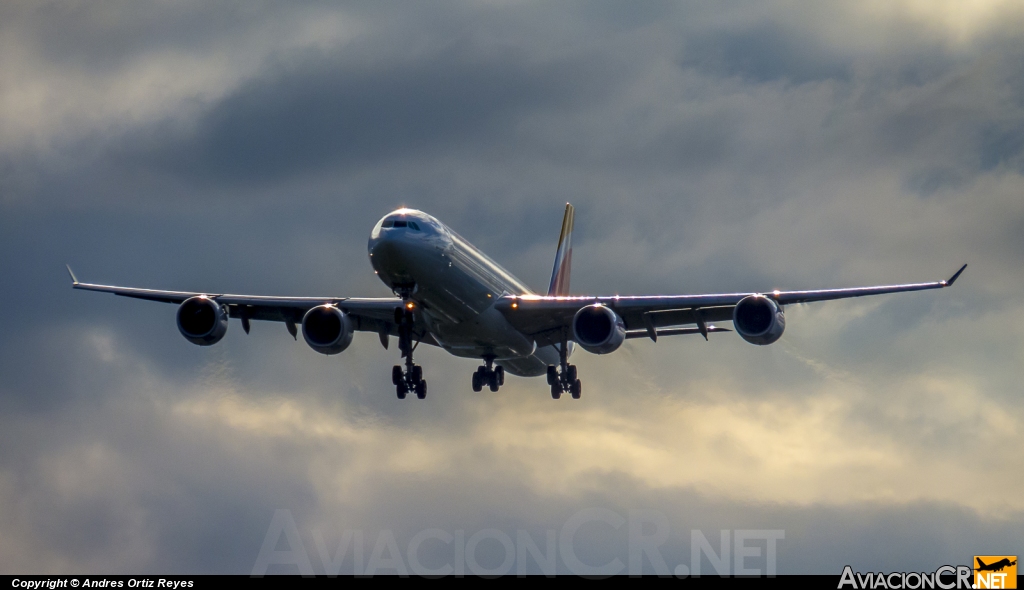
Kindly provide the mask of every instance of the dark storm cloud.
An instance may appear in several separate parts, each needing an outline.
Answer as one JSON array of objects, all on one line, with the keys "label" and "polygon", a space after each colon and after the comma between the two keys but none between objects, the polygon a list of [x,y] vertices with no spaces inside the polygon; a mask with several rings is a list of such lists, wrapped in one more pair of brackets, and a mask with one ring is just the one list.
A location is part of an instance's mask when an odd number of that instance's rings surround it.
[{"label": "dark storm cloud", "polygon": [[[2,469],[12,480],[3,502],[22,507],[16,514],[6,514],[5,530],[21,529],[23,547],[32,557],[17,562],[4,559],[5,571],[51,571],[56,568],[81,568],[96,572],[151,571],[224,571],[225,562],[250,559],[251,548],[233,541],[240,535],[253,538],[261,535],[263,512],[283,495],[301,507],[313,504],[313,494],[298,473],[275,466],[279,483],[260,482],[268,462],[251,448],[247,458],[209,454],[211,432],[191,429],[187,416],[168,415],[176,396],[157,394],[154,383],[175,381],[155,374],[141,358],[120,356],[107,346],[109,334],[76,328],[62,330],[58,339],[47,329],[39,329],[41,341],[23,340],[23,349],[56,354],[74,333],[85,354],[63,354],[57,370],[33,383],[5,380],[1,391],[8,411],[4,412]],[[35,398],[36,412],[12,405],[20,398]],[[5,375],[16,372],[8,365]]]},{"label": "dark storm cloud", "polygon": [[833,48],[826,41],[817,37],[813,31],[796,26],[785,26],[778,23],[762,22],[737,31],[712,31],[698,32],[687,37],[680,64],[685,67],[695,67],[716,76],[738,76],[757,83],[779,80],[796,84],[826,80],[848,81],[852,74],[855,56]]},{"label": "dark storm cloud", "polygon": [[5,2],[3,15],[7,30],[31,33],[32,47],[49,64],[87,70],[95,73],[118,70],[132,60],[185,46],[199,52],[212,50],[215,39],[243,30],[265,16],[258,16],[258,2],[248,3],[227,2],[213,5],[191,2],[146,4],[119,1],[97,4],[86,2]]},{"label": "dark storm cloud", "polygon": [[[514,133],[522,114],[584,108],[607,93],[609,83],[599,75],[603,67],[599,60],[569,59],[538,63],[517,47],[502,51],[458,42],[426,55],[417,55],[397,63],[353,63],[344,52],[293,56],[262,71],[259,78],[246,83],[214,105],[184,132],[172,121],[130,134],[118,149],[125,166],[150,165],[179,177],[227,183],[257,183],[329,167],[345,169],[432,151],[487,154],[496,159],[515,151]],[[167,140],[185,134],[169,146]]]}]

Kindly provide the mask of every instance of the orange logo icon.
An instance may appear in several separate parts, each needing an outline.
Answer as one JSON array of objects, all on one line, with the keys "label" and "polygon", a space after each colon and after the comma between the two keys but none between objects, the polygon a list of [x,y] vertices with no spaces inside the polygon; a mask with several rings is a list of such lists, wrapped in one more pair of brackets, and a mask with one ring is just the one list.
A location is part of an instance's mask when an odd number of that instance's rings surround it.
[{"label": "orange logo icon", "polygon": [[974,556],[974,589],[1017,589],[1017,556]]}]

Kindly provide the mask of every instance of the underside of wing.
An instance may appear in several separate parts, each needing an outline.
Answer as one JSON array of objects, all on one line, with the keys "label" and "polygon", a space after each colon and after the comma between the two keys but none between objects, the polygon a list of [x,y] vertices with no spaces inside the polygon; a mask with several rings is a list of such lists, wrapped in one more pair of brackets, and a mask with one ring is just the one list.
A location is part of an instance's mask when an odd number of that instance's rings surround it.
[{"label": "underside of wing", "polygon": [[[539,345],[557,344],[564,338],[573,339],[573,321],[582,309],[593,306],[608,308],[620,319],[628,339],[646,335],[656,340],[658,335],[699,333],[705,335],[710,332],[727,330],[710,325],[714,322],[734,321],[736,308],[743,302],[750,307],[754,316],[763,316],[773,309],[780,311],[785,304],[832,300],[890,293],[938,289],[951,286],[965,269],[965,264],[951,278],[943,281],[840,289],[793,291],[773,291],[762,293],[742,293],[652,296],[545,296],[529,295],[504,297],[495,305],[514,327],[535,339]],[[695,325],[693,329],[678,329],[676,326]]]},{"label": "underside of wing", "polygon": [[[397,336],[396,311],[402,309],[402,300],[398,298],[290,297],[224,294],[146,289],[103,285],[79,282],[72,272],[73,288],[83,290],[109,293],[124,297],[176,304],[182,304],[194,298],[202,298],[214,302],[227,311],[227,317],[240,319],[244,329],[248,333],[250,320],[284,322],[290,334],[297,339],[298,328],[307,312],[315,307],[327,305],[335,307],[344,312],[353,330],[379,333],[383,343],[388,336]],[[417,340],[430,345],[437,345],[425,326],[416,325],[414,335]]]},{"label": "underside of wing", "polygon": [[573,320],[579,310],[590,305],[602,305],[613,311],[622,319],[626,333],[626,338],[649,337],[656,340],[659,335],[703,334],[699,328],[676,329],[677,326],[706,324],[707,332],[728,331],[708,324],[731,320],[735,303],[742,299],[743,295],[736,296],[720,296],[625,298],[621,297],[555,298],[525,298],[501,300],[498,304],[499,308],[514,327],[536,339],[538,346],[560,343],[564,332],[568,331],[569,339],[573,339],[571,334]]},{"label": "underside of wing", "polygon": [[644,330],[628,330],[625,334],[625,339],[644,338],[648,338],[656,342],[658,337],[678,335],[705,335],[709,333],[726,332],[730,332],[733,330],[712,325],[707,325],[704,331],[697,327],[681,327],[659,328]]}]

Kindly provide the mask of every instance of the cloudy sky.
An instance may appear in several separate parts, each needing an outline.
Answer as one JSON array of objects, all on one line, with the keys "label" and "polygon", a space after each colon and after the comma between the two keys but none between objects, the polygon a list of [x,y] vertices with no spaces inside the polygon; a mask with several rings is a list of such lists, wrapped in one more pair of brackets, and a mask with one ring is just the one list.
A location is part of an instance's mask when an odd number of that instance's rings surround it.
[{"label": "cloudy sky", "polygon": [[[476,538],[474,563],[495,570],[504,564],[503,534],[517,543],[521,530],[539,545],[584,518],[571,541],[579,561],[594,565],[630,561],[629,518],[666,534],[658,549],[668,567],[691,564],[692,530],[719,549],[720,530],[780,530],[778,572],[926,571],[979,554],[1024,553],[1024,343],[1024,7],[1011,1],[593,2],[2,2],[0,21],[0,301],[7,312],[0,333],[0,572],[253,572],[275,513],[284,515],[317,573],[358,568],[350,551],[336,567],[323,561],[350,535],[362,535],[364,562],[374,553],[408,563],[407,547],[426,529]],[[576,353],[584,399],[552,401],[543,380],[510,377],[499,394],[469,390],[475,363],[421,347],[417,354],[431,389],[427,401],[396,400],[389,375],[398,353],[363,333],[338,357],[319,356],[276,324],[255,324],[247,337],[236,322],[216,347],[198,348],[179,337],[172,306],[70,290],[65,262],[85,281],[156,288],[283,295],[387,296],[366,260],[366,238],[376,220],[401,204],[431,212],[538,290],[546,284],[565,201],[575,204],[573,291],[630,294],[843,287],[948,278],[964,261],[971,265],[953,289],[792,307],[781,342],[756,348],[732,334],[631,341],[611,356]],[[427,568],[456,563],[456,544],[434,535],[416,553]],[[563,551],[557,569],[572,571]]]}]

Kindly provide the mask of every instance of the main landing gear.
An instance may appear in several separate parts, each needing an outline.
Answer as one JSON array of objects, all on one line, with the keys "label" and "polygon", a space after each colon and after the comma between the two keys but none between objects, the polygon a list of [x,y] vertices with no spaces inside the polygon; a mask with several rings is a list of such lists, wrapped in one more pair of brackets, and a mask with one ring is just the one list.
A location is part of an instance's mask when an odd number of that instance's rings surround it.
[{"label": "main landing gear", "polygon": [[485,384],[492,392],[496,392],[504,382],[504,370],[502,366],[493,367],[494,356],[489,356],[484,358],[486,365],[479,367],[472,377],[472,388],[474,392],[480,392]]},{"label": "main landing gear", "polygon": [[564,336],[559,346],[560,358],[560,367],[549,365],[547,369],[547,381],[551,389],[551,394],[553,399],[559,399],[562,393],[566,392],[570,393],[573,399],[580,399],[581,395],[581,382],[577,377],[577,369],[575,365],[568,364],[567,359],[567,340]]},{"label": "main landing gear", "polygon": [[408,392],[414,392],[419,399],[424,399],[427,391],[426,381],[422,379],[422,367],[414,364],[413,359],[413,352],[419,342],[413,343],[413,330],[414,320],[412,310],[412,304],[407,301],[402,308],[395,310],[395,322],[398,327],[399,335],[399,347],[401,354],[405,359],[405,369],[400,365],[393,366],[392,379],[396,389],[398,399],[405,399]]}]

